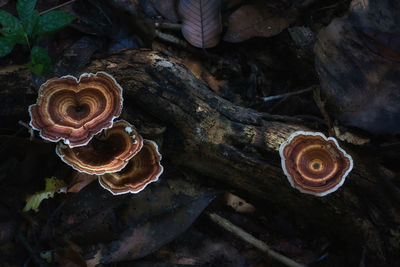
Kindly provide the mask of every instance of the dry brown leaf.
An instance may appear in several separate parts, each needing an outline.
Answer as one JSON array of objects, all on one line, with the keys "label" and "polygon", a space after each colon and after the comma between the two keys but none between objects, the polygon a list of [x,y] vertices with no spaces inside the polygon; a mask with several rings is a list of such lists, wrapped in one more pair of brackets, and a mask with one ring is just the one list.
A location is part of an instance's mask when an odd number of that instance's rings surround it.
[{"label": "dry brown leaf", "polygon": [[[316,68],[320,78],[321,90],[326,101],[328,111],[342,124],[360,128],[372,133],[400,133],[400,93],[399,88],[400,62],[395,59],[399,58],[398,40],[392,36],[399,36],[398,17],[399,3],[395,4],[388,0],[373,0],[367,1],[353,0],[350,12],[344,17],[335,19],[326,27],[319,32],[316,43],[314,47]],[[382,14],[385,14],[385,19],[382,19]]]},{"label": "dry brown leaf", "polygon": [[222,93],[221,88],[225,85],[226,81],[224,80],[217,80],[203,65],[201,61],[193,59],[194,58],[185,57],[184,56],[183,61],[185,65],[196,77],[197,78],[203,81],[208,84],[209,87],[216,93],[220,95]]},{"label": "dry brown leaf", "polygon": [[71,193],[76,193],[78,192],[89,184],[93,181],[97,179],[97,176],[95,175],[90,175],[85,173],[81,173],[76,171],[74,177],[72,178],[72,182],[68,189],[68,192]]},{"label": "dry brown leaf", "polygon": [[82,252],[79,246],[76,245],[72,243],[71,242],[68,246],[61,248],[56,249],[54,257],[56,262],[61,266],[66,267],[86,267],[87,265],[83,257],[82,256]]},{"label": "dry brown leaf", "polygon": [[182,33],[185,39],[191,44],[196,47],[203,48],[208,48],[216,46],[219,42],[222,29],[220,10],[220,0],[180,0],[178,8],[179,13],[182,18]]},{"label": "dry brown leaf", "polygon": [[229,22],[228,29],[223,39],[225,41],[234,43],[243,41],[255,37],[270,37],[278,34],[289,26],[296,18],[297,14],[297,10],[289,10],[281,14],[277,14],[265,7],[249,5],[243,5],[234,12],[229,18]]},{"label": "dry brown leaf", "polygon": [[[162,178],[159,183],[155,183],[138,194],[133,195],[127,194],[116,197],[105,190],[97,183],[92,183],[66,201],[60,213],[60,219],[53,225],[57,232],[54,236],[56,237],[55,244],[60,244],[64,241],[73,242],[80,248],[88,266],[97,266],[101,263],[108,264],[120,261],[137,259],[146,256],[182,234],[195,220],[215,197],[214,191],[204,188],[193,182],[188,182],[173,172],[174,176],[166,174]],[[173,190],[171,184],[175,185]],[[56,246],[56,250],[61,247]],[[79,248],[74,250],[79,252]]]},{"label": "dry brown leaf", "polygon": [[392,33],[382,32],[369,27],[365,27],[360,29],[363,34],[365,44],[373,51],[378,54],[392,60],[400,62],[400,39],[398,34]]},{"label": "dry brown leaf", "polygon": [[177,23],[179,19],[175,7],[175,0],[152,0],[153,5],[156,10],[165,18],[169,21],[175,23]]},{"label": "dry brown leaf", "polygon": [[342,141],[350,143],[356,145],[362,145],[366,144],[370,142],[370,139],[359,136],[354,133],[348,131],[342,132],[339,127],[335,126],[334,125],[333,129],[337,138]]}]

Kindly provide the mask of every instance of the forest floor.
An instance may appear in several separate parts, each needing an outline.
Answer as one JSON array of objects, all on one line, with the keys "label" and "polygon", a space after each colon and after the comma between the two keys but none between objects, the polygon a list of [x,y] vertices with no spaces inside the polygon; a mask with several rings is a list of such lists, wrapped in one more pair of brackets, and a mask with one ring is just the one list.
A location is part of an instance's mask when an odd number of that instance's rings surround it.
[{"label": "forest floor", "polygon": [[[40,16],[56,14],[43,23],[35,21],[34,30],[22,40],[15,41],[15,47],[0,59],[0,266],[139,266],[394,266],[400,266],[400,166],[400,83],[399,4],[390,1],[332,0],[323,1],[305,0],[222,0],[168,0],[60,1],[38,0],[36,6],[27,7],[29,1],[0,0],[0,9],[20,18],[26,34],[34,15],[23,15],[22,8],[35,8]],[[66,75],[78,77],[83,73],[95,73],[99,71],[110,73],[123,89],[123,103],[120,118],[132,123],[143,138],[154,140],[161,155],[162,174],[142,183],[139,193],[115,195],[101,183],[102,176],[89,175],[67,165],[58,157],[60,144],[44,140],[33,128],[28,106],[37,103],[39,89],[49,79]],[[279,146],[297,130],[320,132],[335,139],[353,157],[354,168],[341,188],[325,197],[304,194],[291,187],[281,167]],[[0,12],[0,55],[14,36],[6,31],[12,23]],[[100,143],[106,134],[96,136]]]}]

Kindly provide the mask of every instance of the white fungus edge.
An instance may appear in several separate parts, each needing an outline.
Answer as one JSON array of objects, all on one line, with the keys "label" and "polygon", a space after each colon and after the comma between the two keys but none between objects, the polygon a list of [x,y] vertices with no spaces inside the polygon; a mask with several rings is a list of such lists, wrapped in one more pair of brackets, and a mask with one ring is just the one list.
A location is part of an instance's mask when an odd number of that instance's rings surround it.
[{"label": "white fungus edge", "polygon": [[[120,104],[121,108],[118,114],[113,116],[107,126],[92,134],[91,138],[85,143],[75,145],[71,145],[69,139],[67,138],[61,137],[57,139],[51,139],[43,136],[42,134],[42,130],[37,128],[33,126],[32,121],[33,121],[32,117],[31,108],[36,105],[37,105],[37,101],[35,104],[31,104],[28,109],[29,114],[31,119],[29,123],[30,127],[35,130],[39,131],[39,136],[43,139],[52,142],[57,142],[61,140],[71,148],[76,147],[83,146],[87,145],[94,136],[102,131],[102,130],[111,128],[113,125],[114,118],[115,119],[119,117],[122,111],[123,103],[124,99],[123,98],[123,89],[120,85],[111,74],[109,74],[103,71],[99,71],[94,74],[95,73],[85,73],[81,74],[79,78],[74,77],[76,76],[69,75],[65,75],[58,78],[58,79],[67,78],[72,78],[78,83],[80,82],[81,78],[86,77],[98,76],[96,75],[99,74],[103,74],[111,78],[120,90],[121,95],[121,99]],[[48,80],[40,86],[39,90],[38,91],[38,96],[42,95],[41,94],[42,88],[48,84],[51,80],[56,78],[56,77]]]},{"label": "white fungus edge", "polygon": [[[127,126],[126,128],[125,126],[125,131],[129,134],[133,131],[132,128],[132,127]],[[134,136],[131,137],[136,138]]]},{"label": "white fungus edge", "polygon": [[[332,137],[326,137],[323,133],[317,132],[296,131],[290,135],[288,139],[286,140],[280,145],[279,152],[281,159],[281,163],[283,171],[288,180],[292,187],[298,190],[303,193],[310,194],[316,196],[322,197],[335,191],[343,185],[347,176],[353,168],[354,165],[352,157],[345,151],[340,147],[336,139]],[[300,187],[295,185],[293,179],[289,173],[286,168],[285,162],[285,158],[283,155],[283,151],[287,144],[289,144],[292,140],[294,138],[299,135],[303,135],[320,136],[327,141],[332,140],[340,151],[349,159],[350,165],[348,169],[344,174],[340,182],[332,188],[324,192],[316,193],[312,191],[306,190]]]},{"label": "white fungus edge", "polygon": [[[81,173],[85,173],[91,175],[102,175],[108,173],[114,173],[119,171],[123,169],[127,165],[129,160],[125,161],[124,165],[119,169],[111,171],[97,172],[91,172],[84,170],[79,169],[77,168],[72,164],[65,159],[65,155],[59,153],[57,147],[58,149],[59,144],[61,144],[62,143],[58,143],[56,149],[56,153],[64,163],[68,165],[75,170]],[[131,159],[131,158],[132,157],[128,158]]]},{"label": "white fungus edge", "polygon": [[159,178],[162,174],[164,170],[164,168],[161,164],[162,156],[159,151],[157,143],[151,140],[145,139],[142,140],[145,142],[150,142],[156,149],[156,151],[159,157],[160,157],[160,162],[159,160],[158,164],[161,168],[161,171],[157,174],[156,179],[152,180],[148,182],[140,189],[135,191],[136,190],[128,190],[124,192],[115,193],[111,191],[112,190],[108,188],[104,185],[102,183],[99,174],[98,177],[98,181],[101,187],[102,187],[108,191],[112,194],[116,196],[119,195],[121,195],[129,193],[136,194],[140,192],[145,189],[148,185],[159,180]]},{"label": "white fungus edge", "polygon": [[[114,173],[120,171],[124,168],[125,168],[131,158],[135,156],[136,154],[140,152],[140,151],[143,147],[143,142],[141,143],[139,148],[136,152],[129,156],[130,157],[126,159],[124,165],[119,169],[111,171],[107,171],[99,173],[88,172],[88,171],[78,169],[65,159],[65,155],[60,154],[58,151],[58,146],[63,146],[67,147],[67,145],[63,143],[59,142],[61,143],[58,143],[55,150],[57,155],[59,156],[62,161],[71,167],[75,170],[81,173],[85,173],[91,175],[102,175],[108,173]],[[115,121],[115,123],[120,122],[124,122],[130,125],[130,127],[134,127],[130,123],[124,120],[117,120],[119,121]],[[156,145],[157,151],[158,153],[158,148]],[[152,142],[154,142],[150,140],[146,140]],[[137,142],[136,138],[135,141]]]}]

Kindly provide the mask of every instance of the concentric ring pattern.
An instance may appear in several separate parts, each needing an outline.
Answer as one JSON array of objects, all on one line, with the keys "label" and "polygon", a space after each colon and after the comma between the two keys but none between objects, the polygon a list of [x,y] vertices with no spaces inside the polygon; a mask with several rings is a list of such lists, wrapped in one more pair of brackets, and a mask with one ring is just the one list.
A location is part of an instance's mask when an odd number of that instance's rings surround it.
[{"label": "concentric ring pattern", "polygon": [[118,172],[126,166],[129,160],[137,154],[143,148],[143,138],[139,135],[134,127],[126,121],[121,120],[115,122],[113,127],[96,136],[85,146],[83,146],[72,148],[61,143],[57,143],[56,151],[57,155],[67,164],[76,170],[84,173],[101,175],[105,173]]},{"label": "concentric ring pattern", "polygon": [[338,144],[334,138],[328,138],[321,133],[306,132],[300,131],[291,135],[288,140],[283,143],[280,148],[282,167],[291,185],[302,192],[319,196],[323,196],[334,191],[344,183],[346,177],[353,167],[353,162],[351,156],[346,153]]},{"label": "concentric ring pattern", "polygon": [[113,120],[120,115],[123,102],[122,89],[112,76],[104,72],[99,72],[95,74],[84,73],[77,79],[72,76],[64,76],[60,78],[53,78],[49,80],[40,87],[37,102],[29,107],[29,111],[31,118],[30,124],[33,129],[40,131],[40,136],[45,139],[54,142],[61,140],[71,147],[83,146],[87,144],[95,134],[99,133],[100,131],[113,125]]},{"label": "concentric ring pattern", "polygon": [[99,181],[100,185],[115,195],[129,193],[137,193],[144,189],[149,183],[157,181],[159,176],[163,173],[163,168],[160,163],[161,155],[158,150],[158,146],[155,142],[148,140],[144,140],[144,144],[143,147],[139,153],[131,159],[126,167],[117,173],[108,173],[100,176]]}]

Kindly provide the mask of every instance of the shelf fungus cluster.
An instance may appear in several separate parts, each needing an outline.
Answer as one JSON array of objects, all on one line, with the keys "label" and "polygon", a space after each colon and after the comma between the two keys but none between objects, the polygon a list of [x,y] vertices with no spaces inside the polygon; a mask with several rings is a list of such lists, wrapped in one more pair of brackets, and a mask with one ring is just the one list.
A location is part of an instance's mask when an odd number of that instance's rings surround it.
[{"label": "shelf fungus cluster", "polygon": [[307,193],[317,196],[324,196],[337,190],[344,182],[347,176],[353,167],[353,161],[350,155],[348,154],[340,147],[335,139],[331,137],[327,138],[324,134],[316,132],[309,132],[299,131],[294,133],[285,141],[281,145],[279,150],[281,158],[282,168],[292,187],[296,188],[303,193]]},{"label": "shelf fungus cluster", "polygon": [[120,115],[123,103],[122,88],[111,75],[104,72],[99,72],[95,74],[82,74],[79,79],[71,76],[50,79],[40,87],[37,102],[29,107],[29,113],[31,117],[30,125],[34,129],[39,131],[42,138],[49,141],[57,142],[56,153],[63,161],[77,171],[93,175],[98,175],[100,185],[114,194],[137,193],[144,189],[149,183],[156,181],[163,172],[163,168],[160,163],[161,157],[156,144],[152,141],[143,139],[133,125],[123,120],[113,121]]}]

